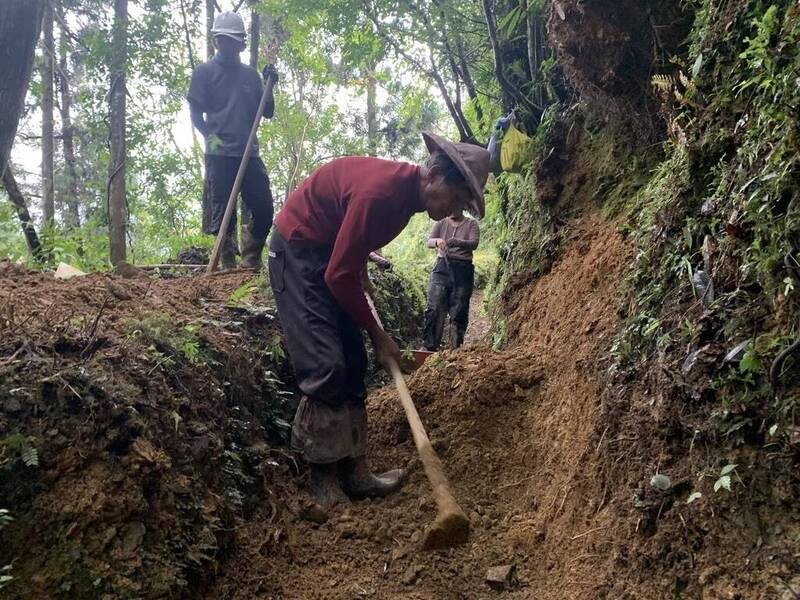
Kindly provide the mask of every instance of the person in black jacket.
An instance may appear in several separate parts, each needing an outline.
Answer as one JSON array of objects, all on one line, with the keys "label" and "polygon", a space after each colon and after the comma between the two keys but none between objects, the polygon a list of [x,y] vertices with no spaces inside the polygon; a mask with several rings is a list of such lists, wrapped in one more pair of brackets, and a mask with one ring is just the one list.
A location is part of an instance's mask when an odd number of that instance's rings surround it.
[{"label": "person in black jacket", "polygon": [[[225,12],[216,17],[212,31],[217,54],[212,59],[196,68],[192,75],[188,96],[193,126],[205,137],[206,172],[211,206],[211,233],[218,234],[226,207],[260,102],[264,88],[262,79],[254,68],[241,62],[240,54],[246,46],[246,30],[241,16],[234,12]],[[242,267],[260,269],[263,250],[273,217],[273,202],[268,175],[264,164],[258,155],[257,139],[254,143],[253,153],[247,165],[241,189],[242,198],[253,216],[251,235],[247,246],[242,248]],[[221,258],[223,268],[235,268],[235,216],[231,220]],[[272,118],[274,111],[274,98],[269,95],[263,113],[264,118]],[[272,65],[268,65],[263,72],[264,81],[272,76],[277,82],[277,73]]]}]

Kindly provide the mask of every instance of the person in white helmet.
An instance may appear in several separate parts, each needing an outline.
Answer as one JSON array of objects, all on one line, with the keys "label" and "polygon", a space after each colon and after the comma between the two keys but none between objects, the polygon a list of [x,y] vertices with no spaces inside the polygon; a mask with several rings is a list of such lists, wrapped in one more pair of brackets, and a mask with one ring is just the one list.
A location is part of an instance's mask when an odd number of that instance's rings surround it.
[{"label": "person in white helmet", "polygon": [[[190,107],[192,123],[205,138],[206,172],[211,210],[211,233],[218,234],[226,207],[260,102],[264,84],[256,69],[240,61],[240,53],[246,48],[246,29],[242,18],[237,12],[223,12],[216,17],[212,30],[217,54],[209,61],[198,66],[193,72],[187,97]],[[246,246],[242,248],[242,267],[260,269],[263,249],[272,223],[273,202],[267,170],[258,155],[258,144],[256,140],[242,183],[241,196],[253,216],[251,238]],[[221,255],[223,268],[235,268],[235,212]],[[274,111],[274,99],[270,94],[262,116],[272,118]],[[268,64],[262,74],[265,81],[271,77],[277,82],[278,75],[274,67]]]}]

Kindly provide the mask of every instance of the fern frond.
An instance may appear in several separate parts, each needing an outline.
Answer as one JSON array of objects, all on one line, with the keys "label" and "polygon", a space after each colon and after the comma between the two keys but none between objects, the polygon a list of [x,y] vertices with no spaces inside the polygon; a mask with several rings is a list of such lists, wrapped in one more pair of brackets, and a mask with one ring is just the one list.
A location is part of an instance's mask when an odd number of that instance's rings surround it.
[{"label": "fern frond", "polygon": [[22,450],[20,455],[22,461],[25,466],[30,467],[39,467],[39,459],[38,450],[34,446],[30,445],[26,445]]},{"label": "fern frond", "polygon": [[651,85],[655,88],[659,90],[667,92],[674,88],[676,84],[676,80],[673,75],[665,74],[654,74],[651,79]]}]

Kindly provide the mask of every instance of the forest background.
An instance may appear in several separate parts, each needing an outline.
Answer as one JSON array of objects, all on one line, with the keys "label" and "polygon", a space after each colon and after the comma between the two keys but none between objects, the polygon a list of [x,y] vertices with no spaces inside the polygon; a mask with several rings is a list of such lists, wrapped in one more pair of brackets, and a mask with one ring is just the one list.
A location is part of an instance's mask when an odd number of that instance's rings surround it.
[{"label": "forest background", "polygon": [[[535,126],[543,114],[550,61],[544,43],[542,7],[528,4],[441,0],[431,2],[338,0],[333,2],[221,0],[53,0],[45,9],[42,35],[23,116],[2,193],[12,202],[0,202],[0,256],[50,268],[63,261],[84,270],[104,270],[123,258],[133,264],[166,263],[188,246],[210,247],[214,238],[202,234],[203,162],[202,140],[190,124],[185,96],[193,67],[213,55],[210,26],[219,10],[240,9],[251,31],[243,60],[261,69],[265,63],[264,46],[276,47],[281,80],[277,88],[275,117],[260,126],[261,154],[271,177],[276,213],[291,190],[318,166],[341,155],[370,155],[417,162],[426,158],[419,132],[432,129],[458,140],[486,144],[495,118],[516,106],[521,118]],[[431,222],[421,214],[385,252],[420,285],[433,256],[423,243]],[[481,248],[476,257],[480,284],[488,280],[504,237],[505,223],[499,209],[500,197],[494,184],[489,193]],[[517,46],[516,59],[504,64],[504,55]]]}]

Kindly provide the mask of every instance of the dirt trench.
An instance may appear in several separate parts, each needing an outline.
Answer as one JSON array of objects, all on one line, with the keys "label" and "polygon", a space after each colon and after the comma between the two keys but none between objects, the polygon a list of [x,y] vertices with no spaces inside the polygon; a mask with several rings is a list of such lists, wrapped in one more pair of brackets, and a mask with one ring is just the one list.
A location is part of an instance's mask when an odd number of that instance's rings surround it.
[{"label": "dirt trench", "polygon": [[574,234],[551,273],[531,285],[511,320],[514,343],[499,353],[480,346],[439,354],[410,379],[409,385],[429,434],[444,461],[457,497],[473,523],[473,535],[466,546],[436,553],[418,550],[424,526],[431,522],[436,512],[394,391],[385,387],[370,395],[370,457],[377,469],[407,465],[411,477],[401,493],[389,499],[354,503],[321,525],[307,522],[289,510],[269,521],[255,518],[237,533],[242,543],[208,598],[410,598],[421,599],[494,598],[498,594],[483,581],[488,567],[514,564],[519,581],[504,597],[549,599],[590,598],[612,585],[615,574],[607,536],[602,533],[616,527],[610,508],[614,496],[592,466],[598,451],[596,435],[603,382],[600,372],[614,322],[616,286],[631,252],[613,226],[591,213],[572,223]]}]

